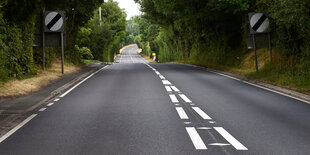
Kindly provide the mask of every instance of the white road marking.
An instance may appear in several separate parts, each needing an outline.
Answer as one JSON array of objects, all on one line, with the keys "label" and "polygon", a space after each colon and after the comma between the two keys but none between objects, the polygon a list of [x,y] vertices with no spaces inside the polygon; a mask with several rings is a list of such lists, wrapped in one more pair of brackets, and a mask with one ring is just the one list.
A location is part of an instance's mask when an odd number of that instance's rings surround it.
[{"label": "white road marking", "polygon": [[179,102],[175,95],[171,94],[173,95],[169,95],[170,99],[171,99],[172,103],[179,103]]},{"label": "white road marking", "polygon": [[50,103],[48,104],[47,105],[47,106],[51,106],[55,103]]},{"label": "white road marking", "polygon": [[192,107],[193,110],[197,112],[195,113],[198,113],[203,119],[207,119],[209,120],[213,119],[210,117],[203,111],[198,107]]},{"label": "white road marking", "polygon": [[171,87],[175,92],[179,92],[180,90],[175,86],[171,86]]},{"label": "white road marking", "polygon": [[192,122],[184,122],[184,124],[190,124]]},{"label": "white road marking", "polygon": [[237,140],[223,128],[221,127],[214,127],[215,130],[223,137],[234,147],[238,150],[249,150],[246,147]]},{"label": "white road marking", "polygon": [[188,97],[183,94],[179,94],[180,97],[187,103],[191,103],[192,102]]},{"label": "white road marking", "polygon": [[220,146],[227,146],[232,144],[220,143],[212,143],[207,145]]},{"label": "white road marking", "polygon": [[207,121],[211,124],[217,123],[214,121]]},{"label": "white road marking", "polygon": [[168,92],[172,92],[172,88],[171,90],[170,86],[165,86],[165,88],[167,91]]},{"label": "white road marking", "polygon": [[60,96],[60,97],[64,97],[65,96],[69,93],[74,89],[84,82],[95,74],[107,67],[109,66],[105,66],[103,67],[99,70],[93,73],[84,79],[74,86],[67,91],[61,95]]},{"label": "white road marking", "polygon": [[30,116],[22,122],[8,132],[0,138],[0,143],[2,142],[7,138],[13,134],[19,129],[27,123],[36,116],[37,116],[37,114],[33,114]]},{"label": "white road marking", "polygon": [[57,98],[53,100],[56,102],[60,100],[61,99]]},{"label": "white road marking", "polygon": [[182,107],[176,107],[176,109],[181,120],[182,119],[189,119],[186,113]]},{"label": "white road marking", "polygon": [[174,104],[175,106],[179,106],[181,104]]},{"label": "white road marking", "polygon": [[203,141],[199,135],[197,131],[194,127],[186,127],[186,130],[192,141],[192,142],[194,145],[197,151],[198,150],[206,150],[207,148]]},{"label": "white road marking", "polygon": [[189,105],[193,106],[196,105],[192,103]]},{"label": "white road marking", "polygon": [[165,77],[161,75],[159,76],[161,79],[165,79]]},{"label": "white road marking", "polygon": [[162,83],[165,85],[171,85],[171,83],[167,80],[162,80]]},{"label": "white road marking", "polygon": [[210,127],[198,127],[197,129],[204,130],[208,130],[213,128]]},{"label": "white road marking", "polygon": [[279,91],[278,91],[268,88],[252,83],[251,83],[247,81],[242,80],[231,76],[220,73],[213,71],[208,71],[222,76],[223,76],[239,81],[240,81],[247,84],[260,88],[266,90],[282,95],[296,100],[310,104],[310,101],[305,100],[300,98],[295,97],[291,95],[286,94]]},{"label": "white road marking", "polygon": [[41,112],[45,110],[46,110],[46,108],[42,108],[38,110]]},{"label": "white road marking", "polygon": [[159,75],[161,74],[157,71],[154,72],[158,75]]},{"label": "white road marking", "polygon": [[152,67],[151,67],[153,71],[156,71],[156,69]]}]

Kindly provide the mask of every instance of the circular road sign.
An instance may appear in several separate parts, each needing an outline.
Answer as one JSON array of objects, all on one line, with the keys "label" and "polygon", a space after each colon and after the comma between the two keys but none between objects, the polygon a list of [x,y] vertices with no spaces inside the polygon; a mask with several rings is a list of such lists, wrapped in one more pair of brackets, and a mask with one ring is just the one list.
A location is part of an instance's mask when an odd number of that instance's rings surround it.
[{"label": "circular road sign", "polygon": [[63,31],[64,21],[62,14],[58,12],[50,12],[46,14],[44,21],[44,23],[47,29],[52,32],[59,32]]},{"label": "circular road sign", "polygon": [[267,16],[263,13],[253,13],[255,14],[251,14],[250,19],[250,24],[251,28],[254,32],[255,33],[263,33],[268,31],[269,25],[269,21]]}]

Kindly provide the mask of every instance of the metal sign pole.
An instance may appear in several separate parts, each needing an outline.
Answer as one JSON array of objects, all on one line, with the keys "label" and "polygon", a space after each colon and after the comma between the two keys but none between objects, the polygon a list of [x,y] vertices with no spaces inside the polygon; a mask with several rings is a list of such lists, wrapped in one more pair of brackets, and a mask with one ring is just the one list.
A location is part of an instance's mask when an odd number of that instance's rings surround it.
[{"label": "metal sign pole", "polygon": [[[42,27],[42,49],[43,59],[42,57],[43,61],[43,65],[42,63],[43,67],[42,65],[44,72],[46,68],[45,67],[45,34],[43,26]],[[42,24],[44,20],[44,19],[43,15],[42,18]]]},{"label": "metal sign pole", "polygon": [[269,47],[270,61],[271,63],[272,61],[272,47],[271,38],[271,34],[269,31],[268,34]]},{"label": "metal sign pole", "polygon": [[257,73],[258,71],[258,63],[257,58],[256,45],[256,41],[255,34],[252,35],[253,39],[253,45],[255,57],[256,71]]},{"label": "metal sign pole", "polygon": [[61,49],[62,53],[61,58],[62,72],[63,75],[64,73],[64,39],[63,32],[61,32]]}]

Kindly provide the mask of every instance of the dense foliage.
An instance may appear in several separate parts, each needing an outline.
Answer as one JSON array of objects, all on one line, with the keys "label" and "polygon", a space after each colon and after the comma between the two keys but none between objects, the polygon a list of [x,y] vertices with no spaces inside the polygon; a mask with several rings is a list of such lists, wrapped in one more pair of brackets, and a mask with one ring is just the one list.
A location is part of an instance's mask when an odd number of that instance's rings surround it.
[{"label": "dense foliage", "polygon": [[[140,29],[140,33],[135,39],[146,54],[153,52],[158,52],[160,62],[169,61],[179,61],[210,66],[239,66],[241,59],[246,53],[250,52],[246,46],[246,38],[249,32],[248,19],[247,14],[250,12],[265,12],[271,17],[272,40],[275,46],[274,50],[275,56],[272,65],[268,65],[268,70],[274,73],[278,72],[287,74],[287,76],[303,78],[306,82],[310,77],[310,50],[309,46],[310,30],[310,0],[220,0],[168,0],[134,0],[141,5],[142,17],[135,17],[141,20],[136,20]],[[147,31],[141,32],[143,27],[147,27]]]},{"label": "dense foliage", "polygon": [[88,23],[85,27],[81,28],[78,34],[77,38],[77,42],[76,42],[79,47],[88,47],[91,51],[95,59],[103,61],[114,62],[114,57],[120,48],[122,47],[125,40],[126,32],[125,33],[126,25],[126,15],[123,10],[119,9],[118,3],[111,0],[101,5],[102,11],[102,19],[101,24],[99,18],[98,9],[93,13],[94,15],[92,19]]},{"label": "dense foliage", "polygon": [[[84,26],[93,15],[92,11],[99,6],[102,2],[101,0],[2,0],[0,3],[0,81],[6,80],[10,77],[21,77],[22,75],[35,73],[34,66],[36,65],[40,65],[42,61],[42,53],[40,48],[33,48],[34,40],[34,34],[36,23],[40,23],[38,16],[45,10],[65,10],[67,19],[66,22],[66,34],[67,40],[66,55],[66,59],[75,63],[79,63],[80,58],[79,54],[76,54],[74,48],[76,35],[81,26]],[[50,66],[53,60],[59,53],[59,48],[47,48],[47,66]]]}]

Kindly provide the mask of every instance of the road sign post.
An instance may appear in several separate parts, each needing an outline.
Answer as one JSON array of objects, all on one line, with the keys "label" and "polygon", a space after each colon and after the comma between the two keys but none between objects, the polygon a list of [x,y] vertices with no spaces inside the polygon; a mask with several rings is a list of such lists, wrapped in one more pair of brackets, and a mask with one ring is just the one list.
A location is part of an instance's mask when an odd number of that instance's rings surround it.
[{"label": "road sign post", "polygon": [[[61,48],[61,52],[62,50],[61,57],[61,66],[62,74],[64,74],[64,40],[65,22],[65,12],[63,11],[45,11],[43,14],[43,26],[42,30],[43,30],[42,34],[42,38],[43,62],[43,69],[45,70],[45,44],[46,38],[45,40],[46,34],[44,33],[55,33],[60,34],[60,38],[61,44],[60,42]],[[58,38],[57,40],[59,40]]]},{"label": "road sign post", "polygon": [[269,27],[269,20],[266,14],[262,13],[249,13],[248,16],[249,16],[250,26],[250,33],[252,36],[254,52],[255,56],[256,72],[258,72],[258,64],[256,48],[256,40],[255,35],[258,34],[268,33],[268,38],[270,54],[270,59],[272,59],[271,44],[270,32]]}]

